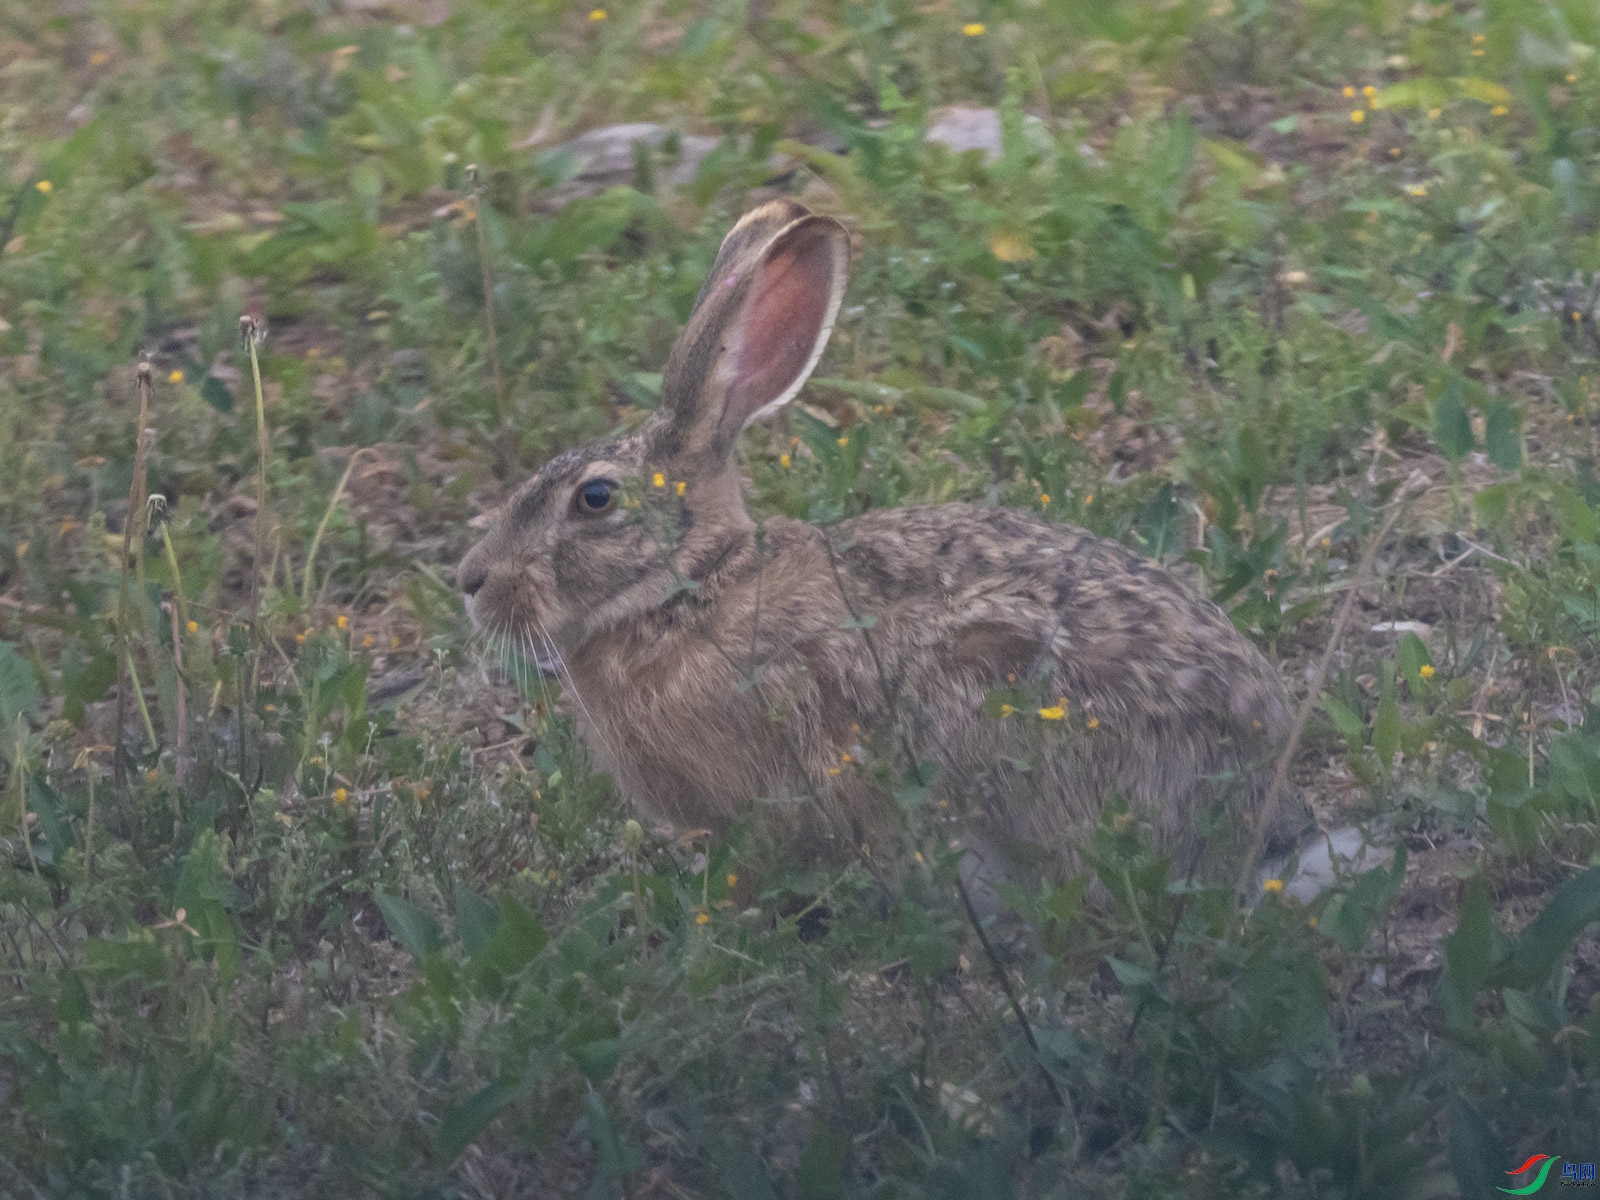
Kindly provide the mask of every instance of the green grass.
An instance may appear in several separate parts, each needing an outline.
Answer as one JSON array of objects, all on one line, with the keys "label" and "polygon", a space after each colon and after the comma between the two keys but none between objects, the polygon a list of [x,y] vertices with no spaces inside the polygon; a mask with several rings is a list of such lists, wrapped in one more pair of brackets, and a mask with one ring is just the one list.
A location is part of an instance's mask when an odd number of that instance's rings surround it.
[{"label": "green grass", "polygon": [[[4,1195],[1489,1196],[1529,1154],[1600,1158],[1600,600],[1600,17],[1590,0],[1012,3],[662,3],[609,9],[422,0],[372,10],[140,0],[57,15],[49,6],[0,5],[0,1184]],[[480,515],[552,452],[641,417],[723,231],[771,185],[849,221],[858,256],[838,329],[801,406],[744,438],[753,508],[825,521],[896,503],[988,499],[1080,523],[1184,570],[1277,659],[1303,696],[1350,588],[1360,590],[1290,775],[1328,827],[1359,819],[1394,841],[1395,856],[1306,906],[1185,885],[1113,811],[1075,885],[1015,898],[1039,934],[1001,989],[953,891],[954,859],[927,863],[887,897],[866,869],[775,868],[746,908],[744,839],[673,847],[636,830],[546,685],[506,683],[471,640],[449,574]],[[555,147],[582,130],[631,119],[721,139],[687,185],[671,185],[671,146],[614,187],[551,211],[574,164]],[[142,356],[153,363],[148,488],[166,499],[133,563],[124,561]],[[994,162],[923,141],[945,104],[997,108],[1006,138]],[[259,366],[270,453],[261,459],[244,312],[266,321]],[[822,896],[828,920],[793,911],[798,896]],[[1085,904],[1090,875],[1115,899]]]}]

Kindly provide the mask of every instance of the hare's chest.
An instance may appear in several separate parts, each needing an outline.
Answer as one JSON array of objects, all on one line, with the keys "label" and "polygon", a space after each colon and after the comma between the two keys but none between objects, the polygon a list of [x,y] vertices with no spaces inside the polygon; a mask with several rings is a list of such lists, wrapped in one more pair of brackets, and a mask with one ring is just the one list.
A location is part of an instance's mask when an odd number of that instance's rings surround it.
[{"label": "hare's chest", "polygon": [[722,828],[742,814],[752,797],[773,794],[794,756],[784,754],[784,732],[771,721],[765,690],[726,659],[657,656],[651,659],[634,658],[626,668],[619,663],[574,664],[575,716],[596,765],[612,775],[629,800],[679,828]]}]

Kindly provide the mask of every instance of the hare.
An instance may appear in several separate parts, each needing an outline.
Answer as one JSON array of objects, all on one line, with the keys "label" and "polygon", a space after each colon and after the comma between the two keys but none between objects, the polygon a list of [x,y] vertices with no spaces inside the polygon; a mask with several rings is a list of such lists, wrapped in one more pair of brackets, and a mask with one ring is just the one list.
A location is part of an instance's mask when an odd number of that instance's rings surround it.
[{"label": "hare", "polygon": [[906,821],[895,791],[910,773],[971,855],[972,877],[988,883],[1027,867],[1058,877],[1071,869],[1106,800],[1120,794],[1179,865],[1213,871],[1253,830],[1265,789],[1262,769],[1285,736],[1289,703],[1278,673],[1217,607],[1121,545],[1025,512],[962,502],[876,511],[825,528],[778,516],[753,521],[744,504],[734,448],[740,431],[793,399],[822,354],[843,297],[851,247],[844,226],[786,199],[750,211],[727,236],[665,368],[660,408],[631,435],[557,455],[513,495],[457,575],[476,625],[565,683],[591,755],[642,812],[679,828],[723,831],[744,818],[812,859],[890,858]]}]

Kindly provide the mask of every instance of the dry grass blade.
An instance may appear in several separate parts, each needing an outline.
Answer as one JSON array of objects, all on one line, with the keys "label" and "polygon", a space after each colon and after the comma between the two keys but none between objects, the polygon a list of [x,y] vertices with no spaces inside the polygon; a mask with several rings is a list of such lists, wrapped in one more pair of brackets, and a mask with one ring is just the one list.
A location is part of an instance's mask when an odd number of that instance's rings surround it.
[{"label": "dry grass blade", "polygon": [[1373,561],[1404,509],[1408,500],[1425,489],[1430,481],[1420,472],[1413,472],[1392,497],[1387,517],[1369,542],[1358,565],[1351,585],[1347,590],[1278,762],[1266,796],[1257,815],[1248,850],[1242,861],[1236,887],[1238,896],[1248,896],[1267,830],[1272,826],[1288,777],[1288,773],[1313,710],[1320,697],[1330,664],[1349,622],[1357,596],[1370,577]]}]

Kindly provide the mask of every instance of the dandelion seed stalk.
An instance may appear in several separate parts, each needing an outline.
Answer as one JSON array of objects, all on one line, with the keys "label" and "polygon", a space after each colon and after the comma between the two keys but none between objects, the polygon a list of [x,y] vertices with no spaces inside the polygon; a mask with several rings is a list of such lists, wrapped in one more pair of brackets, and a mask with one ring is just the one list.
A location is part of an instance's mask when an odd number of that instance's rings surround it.
[{"label": "dandelion seed stalk", "polygon": [[265,332],[256,317],[246,314],[240,318],[241,333],[249,353],[253,379],[258,441],[257,505],[251,585],[250,622],[253,637],[258,637],[262,563],[265,556],[267,509],[267,483],[270,446],[264,408],[264,398],[259,366],[258,347]]},{"label": "dandelion seed stalk", "polygon": [[[136,378],[139,395],[139,413],[135,433],[134,460],[119,568],[119,592],[117,630],[120,651],[118,658],[117,746],[115,770],[119,780],[126,774],[126,756],[122,747],[122,732],[125,726],[130,683],[142,711],[146,708],[143,699],[137,692],[138,685],[132,662],[133,648],[130,612],[129,564],[135,555],[139,556],[138,578],[142,578],[142,536],[146,513],[147,466],[146,461],[146,430],[148,426],[153,372],[150,363],[146,360],[139,363]],[[156,739],[146,710],[145,724],[153,746]],[[142,634],[142,606],[140,625]]]},{"label": "dandelion seed stalk", "polygon": [[[497,324],[493,301],[493,284],[492,269],[482,213],[482,187],[477,166],[470,163],[465,169],[471,190],[471,209],[480,264],[485,316],[486,333],[495,390],[498,431],[503,435],[509,428],[506,394],[497,336]],[[503,469],[509,467],[510,457],[503,437],[496,439],[497,456]]]}]

